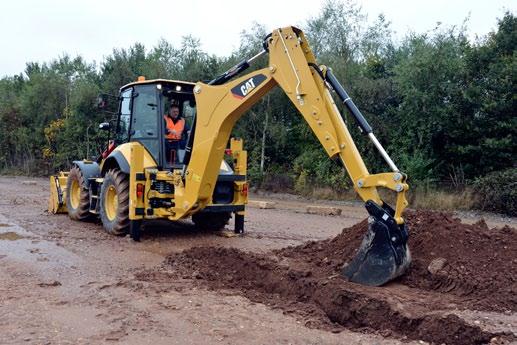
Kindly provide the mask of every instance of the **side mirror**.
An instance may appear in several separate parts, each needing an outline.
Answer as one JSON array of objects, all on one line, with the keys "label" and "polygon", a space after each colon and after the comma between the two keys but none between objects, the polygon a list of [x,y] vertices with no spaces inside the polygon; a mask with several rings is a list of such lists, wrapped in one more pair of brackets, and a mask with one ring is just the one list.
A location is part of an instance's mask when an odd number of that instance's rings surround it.
[{"label": "side mirror", "polygon": [[106,110],[108,107],[108,95],[104,94],[102,94],[97,97],[97,108],[100,110]]},{"label": "side mirror", "polygon": [[111,128],[111,127],[110,123],[106,122],[104,122],[100,124],[99,127],[100,130],[110,130]]}]

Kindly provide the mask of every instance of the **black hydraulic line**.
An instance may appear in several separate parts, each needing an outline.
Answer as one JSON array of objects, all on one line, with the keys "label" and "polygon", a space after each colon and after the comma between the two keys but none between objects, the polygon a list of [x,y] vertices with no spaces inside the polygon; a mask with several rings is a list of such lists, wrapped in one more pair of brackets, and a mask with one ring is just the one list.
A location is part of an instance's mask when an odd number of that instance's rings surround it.
[{"label": "black hydraulic line", "polygon": [[225,83],[243,71],[250,67],[250,63],[261,56],[267,53],[266,48],[254,56],[246,60],[241,61],[241,62],[234,66],[224,73],[207,83],[210,85],[220,85]]},{"label": "black hydraulic line", "polygon": [[183,162],[187,166],[189,162],[191,157],[193,144],[196,126],[197,120],[197,114],[195,114],[194,117],[192,125],[191,131],[188,137],[187,142],[185,149],[185,153],[184,157]]},{"label": "black hydraulic line", "polygon": [[224,73],[207,83],[210,85],[220,85],[225,83],[232,78],[243,71],[250,67],[248,60],[243,60],[238,64],[234,66]]},{"label": "black hydraulic line", "polygon": [[269,52],[269,45],[272,35],[272,33],[268,34],[263,40],[263,44],[262,42],[263,48],[266,52]]},{"label": "black hydraulic line", "polygon": [[372,128],[359,110],[345,90],[334,75],[330,69],[327,69],[325,79],[332,87],[338,95],[341,100],[342,100],[346,107],[355,119],[358,125],[364,134],[372,133]]},{"label": "black hydraulic line", "polygon": [[317,64],[309,62],[308,65],[314,69],[318,74],[321,78],[322,80],[326,80],[325,79],[323,72],[319,67]]}]

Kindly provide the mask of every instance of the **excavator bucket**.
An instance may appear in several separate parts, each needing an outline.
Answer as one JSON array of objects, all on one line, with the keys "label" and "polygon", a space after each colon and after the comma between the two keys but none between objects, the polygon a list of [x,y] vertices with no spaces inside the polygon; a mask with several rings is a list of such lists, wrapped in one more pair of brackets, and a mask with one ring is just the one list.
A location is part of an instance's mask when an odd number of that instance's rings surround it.
[{"label": "excavator bucket", "polygon": [[410,253],[407,245],[408,231],[405,224],[397,224],[394,218],[394,211],[386,203],[381,207],[372,201],[367,201],[365,206],[370,215],[368,219],[368,230],[356,255],[348,265],[343,268],[343,275],[350,281],[364,285],[375,286],[380,286],[403,274],[408,267],[411,261]]},{"label": "excavator bucket", "polygon": [[67,211],[65,200],[66,186],[67,182],[68,174],[67,172],[61,172],[57,175],[50,176],[50,194],[48,208],[48,212],[53,214],[62,213],[66,213]]}]

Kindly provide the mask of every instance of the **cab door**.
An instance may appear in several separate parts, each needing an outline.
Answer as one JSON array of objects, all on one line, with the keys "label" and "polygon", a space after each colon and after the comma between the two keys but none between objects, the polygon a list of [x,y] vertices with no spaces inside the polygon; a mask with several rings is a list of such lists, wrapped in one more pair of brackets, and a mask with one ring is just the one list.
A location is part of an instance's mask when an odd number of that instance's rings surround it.
[{"label": "cab door", "polygon": [[147,85],[139,85],[134,87],[132,106],[131,108],[132,112],[130,130],[130,141],[136,141],[141,143],[149,152],[157,163],[161,161],[160,129],[159,114],[160,109],[157,88],[157,84],[151,84]]}]

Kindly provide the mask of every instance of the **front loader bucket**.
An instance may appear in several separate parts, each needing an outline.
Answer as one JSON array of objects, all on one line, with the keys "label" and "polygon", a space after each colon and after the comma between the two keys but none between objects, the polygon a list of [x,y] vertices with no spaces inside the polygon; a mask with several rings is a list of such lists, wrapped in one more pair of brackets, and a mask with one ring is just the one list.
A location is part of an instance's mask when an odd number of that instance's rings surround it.
[{"label": "front loader bucket", "polygon": [[407,246],[408,232],[405,224],[397,224],[393,217],[394,212],[389,206],[385,204],[381,207],[373,201],[367,201],[365,206],[370,215],[368,220],[369,224],[367,232],[356,255],[352,260],[343,270],[343,274],[350,281],[365,285],[376,286],[380,286],[397,277],[404,273],[410,263],[411,259],[409,249]]},{"label": "front loader bucket", "polygon": [[50,176],[50,193],[48,207],[48,212],[53,214],[62,213],[66,213],[67,211],[65,199],[66,195],[66,186],[67,182],[68,174],[67,172],[61,172],[57,175]]}]

